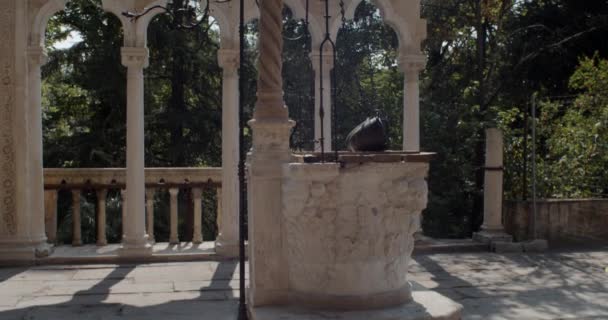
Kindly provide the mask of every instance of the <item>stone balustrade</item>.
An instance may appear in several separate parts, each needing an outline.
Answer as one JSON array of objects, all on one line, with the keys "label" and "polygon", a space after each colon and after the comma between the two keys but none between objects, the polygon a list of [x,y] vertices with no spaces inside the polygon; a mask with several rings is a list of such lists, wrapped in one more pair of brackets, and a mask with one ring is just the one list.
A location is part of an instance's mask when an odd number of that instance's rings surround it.
[{"label": "stone balustrade", "polygon": [[[155,240],[154,229],[154,202],[157,192],[168,192],[170,201],[170,243],[178,244],[180,240],[200,243],[204,241],[202,233],[203,198],[205,190],[214,190],[217,194],[217,216],[220,217],[221,204],[222,168],[146,168],[145,173],[146,197],[146,230],[151,241]],[[76,247],[82,245],[81,204],[81,196],[84,191],[95,191],[97,198],[97,206],[96,243],[100,246],[107,245],[106,232],[107,220],[106,211],[108,191],[120,191],[121,196],[123,220],[128,215],[126,203],[128,199],[126,191],[126,170],[122,168],[84,169],[59,169],[49,168],[44,171],[45,207],[45,217],[46,231],[49,242],[54,243],[57,239],[57,223],[58,193],[63,190],[70,191],[72,195],[72,218],[73,222],[72,243]],[[189,192],[193,203],[194,222],[193,226],[192,239],[180,239],[178,224],[178,196],[180,192]]]}]

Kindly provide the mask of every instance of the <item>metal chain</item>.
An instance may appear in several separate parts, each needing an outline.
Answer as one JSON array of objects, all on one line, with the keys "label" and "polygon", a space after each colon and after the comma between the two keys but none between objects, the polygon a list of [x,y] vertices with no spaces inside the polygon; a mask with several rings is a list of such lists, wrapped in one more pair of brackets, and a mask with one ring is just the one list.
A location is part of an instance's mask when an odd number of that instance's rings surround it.
[{"label": "metal chain", "polygon": [[344,0],[340,0],[339,4],[340,8],[340,11],[342,23],[343,26],[346,25],[346,18],[345,5]]}]

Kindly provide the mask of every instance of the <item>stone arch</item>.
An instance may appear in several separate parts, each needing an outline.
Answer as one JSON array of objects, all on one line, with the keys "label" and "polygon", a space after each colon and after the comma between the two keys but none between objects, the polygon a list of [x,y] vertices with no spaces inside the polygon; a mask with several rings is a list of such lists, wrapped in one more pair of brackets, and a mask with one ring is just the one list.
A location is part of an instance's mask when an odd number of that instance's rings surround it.
[{"label": "stone arch", "polygon": [[[299,0],[284,0],[285,5],[292,11],[294,19],[300,19],[304,20],[306,17],[306,8],[303,4],[303,1]],[[309,14],[309,30],[312,40],[313,44],[321,41],[323,32],[322,33],[322,29],[312,14]]]},{"label": "stone arch", "polygon": [[[416,32],[414,26],[418,21],[410,21],[405,12],[400,12],[399,8],[394,5],[394,1],[390,0],[371,0],[372,4],[377,7],[380,11],[381,16],[385,24],[392,28],[396,33],[399,45],[399,49],[408,48],[414,45],[414,41],[418,40],[415,36]],[[355,13],[359,5],[365,0],[353,0],[346,4],[345,15],[346,19],[354,19]],[[341,23],[340,19],[335,19],[331,29],[333,37],[336,37],[341,27]],[[405,0],[397,0],[401,2]]]},{"label": "stone arch", "polygon": [[[134,21],[122,14],[126,7],[125,0],[102,0],[102,6],[105,11],[113,13],[120,21],[123,27],[124,39],[124,47],[146,47],[147,43],[147,29],[151,21],[159,14],[163,13],[165,11],[160,8],[153,9],[147,14]],[[141,9],[150,8],[156,6],[166,7],[168,0],[157,0],[155,1],[150,1],[144,6],[136,8]]]},{"label": "stone arch", "polygon": [[230,12],[225,12],[229,9],[220,4],[210,0],[210,11],[209,15],[214,18],[218,25],[220,33],[220,43],[223,45],[229,43],[233,43],[236,35],[238,38],[238,25],[234,25],[231,21],[230,16]]},{"label": "stone arch", "polygon": [[68,0],[51,0],[43,4],[39,9],[34,15],[32,20],[30,33],[28,41],[30,46],[44,46],[45,38],[45,31],[48,24],[49,19],[58,12],[64,9],[66,4],[67,4]]}]

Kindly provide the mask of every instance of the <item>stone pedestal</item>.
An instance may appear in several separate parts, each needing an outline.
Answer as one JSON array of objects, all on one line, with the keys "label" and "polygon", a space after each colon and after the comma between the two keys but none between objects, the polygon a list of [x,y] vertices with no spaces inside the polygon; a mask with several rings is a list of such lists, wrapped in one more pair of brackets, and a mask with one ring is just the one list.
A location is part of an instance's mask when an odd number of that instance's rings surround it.
[{"label": "stone pedestal", "polygon": [[416,291],[412,293],[412,302],[395,307],[376,310],[354,311],[344,312],[313,310],[295,307],[265,307],[253,309],[250,315],[250,320],[321,320],[325,319],[340,320],[434,320],[438,319],[443,320],[461,320],[462,306],[447,298],[435,292],[429,291]]},{"label": "stone pedestal", "polygon": [[473,239],[482,243],[489,244],[493,242],[509,242],[513,241],[512,236],[505,233],[502,220],[503,192],[503,134],[499,129],[493,128],[486,129],[486,160],[484,190],[484,219],[481,232],[473,234]]}]

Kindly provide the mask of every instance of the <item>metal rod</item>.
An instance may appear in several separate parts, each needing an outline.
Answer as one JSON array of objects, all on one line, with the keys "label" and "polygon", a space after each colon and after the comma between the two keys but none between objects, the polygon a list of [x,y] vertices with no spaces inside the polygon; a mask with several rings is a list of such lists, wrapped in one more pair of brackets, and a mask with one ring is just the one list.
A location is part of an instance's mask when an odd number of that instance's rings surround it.
[{"label": "metal rod", "polygon": [[533,233],[534,239],[537,239],[537,174],[536,151],[536,121],[537,123],[536,114],[536,107],[537,99],[535,94],[532,99],[532,161],[532,191],[533,213]]},{"label": "metal rod", "polygon": [[[319,113],[321,129],[321,135],[320,139],[321,149],[321,162],[326,162],[325,147],[324,143],[325,141],[324,123],[325,113],[325,105],[323,96],[324,90],[325,92],[323,77],[323,60],[324,56],[323,54],[325,46],[328,42],[330,44],[332,49],[334,62],[335,63],[336,58],[336,47],[334,42],[331,38],[330,29],[329,24],[330,26],[329,4],[329,0],[325,0],[325,26],[326,30],[325,37],[320,45],[319,50],[319,62],[320,66],[319,70],[320,84],[320,108]],[[336,117],[332,109],[332,111],[332,118]],[[335,64],[334,65],[335,70]]]},{"label": "metal rod", "polygon": [[245,124],[244,115],[245,99],[244,101],[245,84],[244,80],[245,68],[245,7],[244,0],[240,0],[239,40],[239,132],[239,164],[238,168],[239,182],[239,274],[239,303],[238,320],[248,320],[245,286],[245,264],[246,260],[245,243],[246,230],[245,225],[246,209],[245,161],[246,157],[245,153],[244,136]]},{"label": "metal rod", "polygon": [[522,189],[522,200],[526,201],[528,198],[528,184],[527,180],[528,178],[527,174],[528,166],[528,150],[529,128],[529,113],[526,107],[525,109],[524,116],[524,126],[523,131],[524,129],[523,138],[524,136],[523,145],[523,156],[522,158],[523,162],[523,166],[522,173],[523,171],[522,184],[523,184]]},{"label": "metal rod", "polygon": [[332,118],[331,119],[331,129],[332,127],[331,135],[332,145],[334,152],[335,161],[338,162],[339,160],[336,132],[337,126],[336,128],[337,120],[337,87],[336,85],[337,81],[337,58],[336,49],[335,45],[332,47],[333,51],[333,67],[331,80],[332,92],[331,111]]}]

